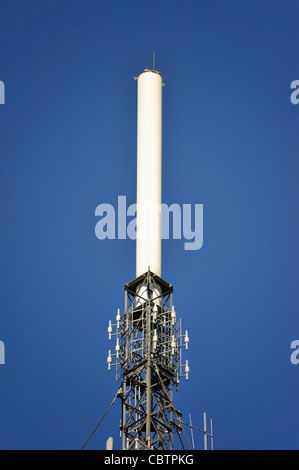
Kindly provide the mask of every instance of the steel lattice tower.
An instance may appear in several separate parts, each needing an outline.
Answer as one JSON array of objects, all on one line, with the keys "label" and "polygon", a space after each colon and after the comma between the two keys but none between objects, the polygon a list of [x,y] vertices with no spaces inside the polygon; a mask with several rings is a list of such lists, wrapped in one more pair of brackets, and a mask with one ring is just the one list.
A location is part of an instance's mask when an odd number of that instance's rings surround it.
[{"label": "steel lattice tower", "polygon": [[[108,330],[110,337],[116,335],[116,351],[112,354],[109,350],[108,363],[109,369],[114,356],[117,370],[117,380],[122,379],[121,391],[122,411],[121,427],[122,431],[122,449],[158,449],[162,450],[173,449],[173,432],[177,431],[179,436],[182,429],[180,421],[180,413],[173,407],[173,393],[174,387],[178,388],[180,378],[184,375],[188,378],[189,369],[187,361],[183,367],[181,353],[182,346],[188,348],[189,339],[187,330],[185,335],[181,335],[181,320],[176,320],[176,313],[173,306],[173,287],[152,272],[148,271],[125,286],[125,313],[121,318],[118,311],[115,325],[109,324]],[[139,292],[145,292],[147,296],[142,296]]]}]

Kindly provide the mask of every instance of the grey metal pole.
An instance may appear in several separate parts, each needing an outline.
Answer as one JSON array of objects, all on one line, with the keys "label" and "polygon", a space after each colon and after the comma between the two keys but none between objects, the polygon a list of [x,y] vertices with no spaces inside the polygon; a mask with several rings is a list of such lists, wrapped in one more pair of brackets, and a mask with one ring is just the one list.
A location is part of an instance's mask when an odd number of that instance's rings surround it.
[{"label": "grey metal pole", "polygon": [[[126,450],[126,436],[124,430],[126,419],[126,398],[125,400],[126,394],[126,379],[124,376],[123,385],[122,406],[122,450]],[[125,301],[124,310],[126,317],[126,327],[125,325],[126,331],[128,328],[127,312],[128,304],[128,298],[127,291],[125,291]],[[124,344],[125,350],[125,357],[127,360],[128,353],[128,349],[127,351],[128,345],[126,339],[125,341],[125,346]],[[125,337],[126,338],[126,334]]]},{"label": "grey metal pole", "polygon": [[146,338],[147,358],[146,381],[146,441],[149,450],[151,447],[151,307],[149,302],[147,302],[146,311]]},{"label": "grey metal pole", "polygon": [[125,434],[124,429],[126,418],[126,405],[125,401],[126,391],[125,379],[123,383],[123,388],[122,407],[122,450],[125,450],[126,446],[126,438]]},{"label": "grey metal pole", "polygon": [[195,447],[194,441],[193,430],[191,417],[191,413],[189,413],[190,426],[191,430],[192,444],[193,450]]},{"label": "grey metal pole", "polygon": [[207,428],[206,417],[206,413],[205,411],[203,415],[204,429],[204,450],[207,450]]}]

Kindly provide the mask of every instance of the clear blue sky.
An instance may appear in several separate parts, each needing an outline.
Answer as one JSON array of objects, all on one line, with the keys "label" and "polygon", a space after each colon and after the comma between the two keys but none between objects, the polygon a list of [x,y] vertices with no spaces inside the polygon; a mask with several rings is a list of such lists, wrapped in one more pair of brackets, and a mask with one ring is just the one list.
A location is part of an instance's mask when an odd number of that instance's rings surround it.
[{"label": "clear blue sky", "polygon": [[[6,365],[0,365],[0,449],[79,449],[114,397],[117,387],[113,371],[108,374],[106,360],[109,344],[107,334],[108,321],[115,318],[117,307],[123,308],[123,286],[135,277],[135,243],[131,240],[98,240],[95,236],[95,207],[102,202],[116,204],[118,195],[126,195],[129,204],[135,202],[136,170],[136,84],[133,77],[152,65],[152,50],[156,49],[156,68],[161,72],[166,85],[163,92],[163,202],[204,204],[204,245],[200,251],[184,251],[183,240],[163,241],[163,277],[174,286],[174,305],[190,335],[190,379],[175,396],[175,406],[200,427],[204,410],[214,420],[215,449],[299,449],[299,367],[290,363],[290,343],[299,337],[298,302],[298,203],[299,107],[290,103],[290,82],[299,79],[298,56],[299,10],[298,0],[170,0],[156,1],[44,0],[2,0],[0,4],[0,78],[5,84],[6,104],[0,106],[0,338],[6,346]],[[120,403],[116,403],[87,447],[102,450],[110,434],[119,448]],[[196,448],[202,448],[202,436],[195,435]]]}]

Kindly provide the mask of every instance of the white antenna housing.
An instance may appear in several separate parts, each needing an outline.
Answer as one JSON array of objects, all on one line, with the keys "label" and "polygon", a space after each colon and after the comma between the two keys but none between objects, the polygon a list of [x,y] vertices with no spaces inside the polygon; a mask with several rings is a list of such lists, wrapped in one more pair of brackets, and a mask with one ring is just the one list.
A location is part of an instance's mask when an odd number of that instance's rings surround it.
[{"label": "white antenna housing", "polygon": [[137,217],[136,240],[136,278],[149,270],[161,277],[161,191],[162,146],[162,78],[159,72],[146,69],[138,78],[138,98],[137,121]]}]

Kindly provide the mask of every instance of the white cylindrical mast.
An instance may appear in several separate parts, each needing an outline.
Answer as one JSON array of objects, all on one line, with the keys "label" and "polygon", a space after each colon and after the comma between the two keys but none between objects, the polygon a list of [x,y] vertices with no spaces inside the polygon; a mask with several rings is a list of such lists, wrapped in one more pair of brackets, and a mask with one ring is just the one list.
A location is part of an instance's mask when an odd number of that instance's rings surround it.
[{"label": "white cylindrical mast", "polygon": [[161,194],[162,190],[161,185],[162,161],[162,78],[159,72],[146,69],[138,78],[137,140],[137,218],[136,241],[136,277],[140,276],[150,269],[154,273],[161,277]]}]

